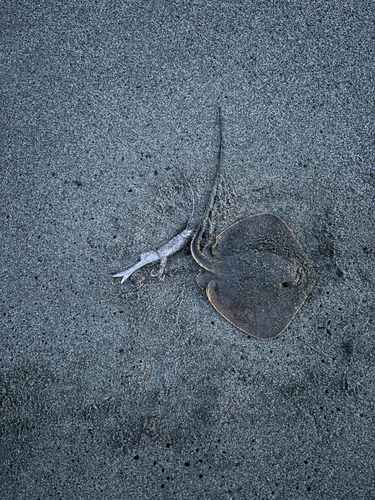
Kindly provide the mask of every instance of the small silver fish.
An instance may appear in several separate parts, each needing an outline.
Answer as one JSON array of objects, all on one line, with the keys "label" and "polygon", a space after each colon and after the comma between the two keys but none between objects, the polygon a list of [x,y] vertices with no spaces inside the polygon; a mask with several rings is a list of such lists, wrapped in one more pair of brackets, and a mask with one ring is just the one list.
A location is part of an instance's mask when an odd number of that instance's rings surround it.
[{"label": "small silver fish", "polygon": [[132,274],[138,269],[150,263],[160,260],[161,262],[159,271],[155,274],[151,273],[153,277],[163,274],[166,265],[167,257],[177,252],[186,245],[195,231],[192,229],[187,228],[173,238],[166,244],[161,247],[156,251],[147,252],[140,255],[140,261],[126,271],[113,275],[113,277],[122,277],[122,283]]}]

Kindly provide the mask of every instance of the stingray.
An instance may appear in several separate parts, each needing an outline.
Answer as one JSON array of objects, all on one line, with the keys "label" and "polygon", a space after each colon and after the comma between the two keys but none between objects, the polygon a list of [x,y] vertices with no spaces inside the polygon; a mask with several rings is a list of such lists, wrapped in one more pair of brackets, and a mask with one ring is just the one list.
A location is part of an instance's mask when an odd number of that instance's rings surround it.
[{"label": "stingray", "polygon": [[284,221],[275,215],[265,213],[248,217],[235,223],[220,233],[213,245],[200,250],[200,243],[202,236],[202,229],[198,231],[191,244],[191,251],[194,258],[203,269],[196,278],[199,287],[205,291],[210,302],[221,315],[239,329],[259,339],[270,339],[279,335],[288,325],[301,307],[316,281],[316,275],[313,265],[305,254],[292,232]]},{"label": "stingray", "polygon": [[165,266],[167,256],[171,255],[183,247],[195,232],[191,245],[191,253],[196,262],[203,268],[196,278],[199,287],[206,292],[208,299],[216,310],[227,320],[241,330],[254,337],[261,339],[273,339],[285,330],[301,307],[316,282],[316,270],[285,222],[277,216],[267,213],[250,216],[235,223],[220,233],[213,244],[208,244],[201,250],[201,244],[214,203],[217,191],[222,159],[222,127],[221,112],[219,108],[220,140],[218,166],[215,183],[203,222],[196,231],[189,226],[165,245],[155,252],[148,252],[141,255],[141,260],[131,268],[114,276],[125,280],[137,269],[150,262],[161,260],[161,273]]}]

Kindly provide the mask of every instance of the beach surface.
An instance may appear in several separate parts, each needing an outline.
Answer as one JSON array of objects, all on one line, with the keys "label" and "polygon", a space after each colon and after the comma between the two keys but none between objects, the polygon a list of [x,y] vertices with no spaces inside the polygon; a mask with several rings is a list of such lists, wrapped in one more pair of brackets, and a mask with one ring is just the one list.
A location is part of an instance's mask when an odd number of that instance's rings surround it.
[{"label": "beach surface", "polygon": [[[232,500],[371,499],[375,492],[374,337],[375,238],[374,99],[374,6],[372,2],[164,1],[41,2],[5,0],[0,7],[2,96],[1,212],[0,463],[0,499],[127,500]],[[288,224],[318,273],[316,285],[287,329],[276,340],[260,341],[234,327],[217,313],[195,281],[199,268],[187,246],[168,259],[163,277],[152,277],[159,264],[144,266],[123,283],[111,276],[137,263],[141,253],[157,250],[191,223],[200,224],[210,197],[217,167],[219,140],[218,107],[223,115],[222,173],[206,237],[213,237],[238,220],[260,213],[274,213]]]}]

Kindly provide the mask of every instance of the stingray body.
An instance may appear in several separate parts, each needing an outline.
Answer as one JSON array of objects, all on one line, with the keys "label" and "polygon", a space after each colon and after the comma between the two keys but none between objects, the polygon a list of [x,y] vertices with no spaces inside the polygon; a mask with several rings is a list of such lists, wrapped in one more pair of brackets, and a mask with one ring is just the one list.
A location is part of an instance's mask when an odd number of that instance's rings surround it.
[{"label": "stingray body", "polygon": [[302,305],[316,281],[316,273],[312,264],[303,251],[295,237],[284,221],[277,216],[265,213],[248,217],[230,226],[219,235],[213,245],[201,251],[200,244],[204,228],[199,229],[191,244],[191,251],[194,258],[203,269],[197,277],[197,283],[206,293],[209,300],[216,310],[226,319],[241,330],[259,339],[271,339],[280,334],[289,324]]}]

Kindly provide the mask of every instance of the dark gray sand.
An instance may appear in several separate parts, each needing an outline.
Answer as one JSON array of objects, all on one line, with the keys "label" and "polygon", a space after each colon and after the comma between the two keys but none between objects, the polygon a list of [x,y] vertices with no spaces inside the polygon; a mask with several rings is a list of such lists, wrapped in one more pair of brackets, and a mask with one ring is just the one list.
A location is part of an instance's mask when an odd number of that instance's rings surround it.
[{"label": "dark gray sand", "polygon": [[[370,1],[265,2],[107,1],[5,1],[0,6],[2,47],[1,257],[1,499],[182,499],[289,499],[370,499],[375,497],[374,383],[375,179],[373,141],[374,97],[374,4]],[[218,139],[217,106],[223,109],[223,174],[212,218],[212,235],[250,215],[269,211],[285,220],[316,267],[319,279],[296,318],[281,336],[271,341],[255,340],[234,327],[216,312],[194,280],[199,269],[186,248],[169,259],[163,281],[150,275],[153,265],[140,269],[124,284],[110,276],[136,263],[140,253],[156,249],[183,229],[192,212],[193,186],[197,224],[203,215],[216,170]]]}]

